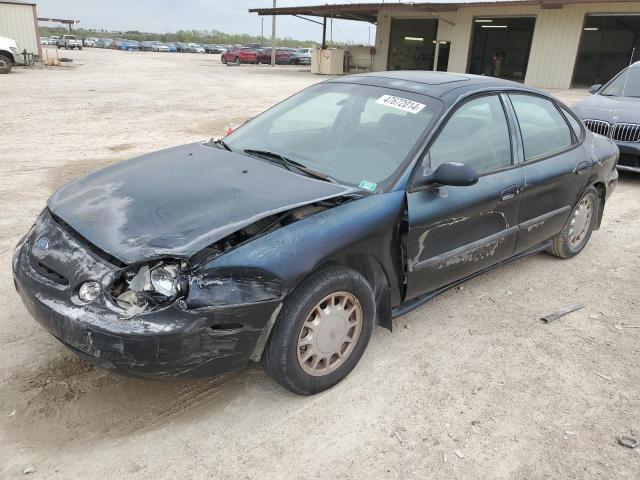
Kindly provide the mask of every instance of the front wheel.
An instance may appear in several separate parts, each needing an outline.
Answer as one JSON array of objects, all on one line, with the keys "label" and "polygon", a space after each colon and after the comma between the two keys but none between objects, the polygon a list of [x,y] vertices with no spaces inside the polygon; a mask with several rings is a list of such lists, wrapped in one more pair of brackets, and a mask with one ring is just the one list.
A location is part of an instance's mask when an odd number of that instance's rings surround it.
[{"label": "front wheel", "polygon": [[0,74],[7,74],[11,72],[12,66],[12,61],[7,57],[3,55],[0,55]]},{"label": "front wheel", "polygon": [[567,259],[576,256],[586,245],[591,235],[598,217],[598,211],[599,205],[597,191],[591,186],[580,198],[573,210],[561,232],[552,239],[552,245],[547,251],[551,254],[558,257]]},{"label": "front wheel", "polygon": [[287,297],[273,329],[262,358],[264,369],[279,383],[292,392],[303,395],[311,395],[332,387],[345,378],[360,360],[368,344],[373,328],[375,316],[375,304],[374,295],[370,285],[360,273],[348,268],[336,266],[321,270],[310,276]]}]

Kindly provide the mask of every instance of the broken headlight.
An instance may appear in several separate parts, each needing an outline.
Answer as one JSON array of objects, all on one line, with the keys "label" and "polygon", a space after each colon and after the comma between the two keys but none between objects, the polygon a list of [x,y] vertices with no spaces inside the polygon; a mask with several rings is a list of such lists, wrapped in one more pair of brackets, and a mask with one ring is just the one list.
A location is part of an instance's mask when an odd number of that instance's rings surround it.
[{"label": "broken headlight", "polygon": [[143,265],[136,270],[125,271],[114,283],[111,293],[116,305],[125,310],[125,314],[129,317],[148,310],[167,305],[183,295],[186,291],[187,280],[181,272],[186,265],[173,261],[160,261]]}]

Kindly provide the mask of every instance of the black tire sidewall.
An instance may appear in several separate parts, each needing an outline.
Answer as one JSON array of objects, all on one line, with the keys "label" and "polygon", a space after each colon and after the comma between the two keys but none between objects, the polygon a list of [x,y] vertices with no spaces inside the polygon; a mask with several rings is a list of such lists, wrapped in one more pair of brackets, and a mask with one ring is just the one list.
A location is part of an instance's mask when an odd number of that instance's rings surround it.
[{"label": "black tire sidewall", "polygon": [[[285,301],[272,332],[264,359],[268,365],[267,370],[286,388],[295,393],[309,395],[325,390],[335,385],[347,376],[360,360],[367,346],[374,327],[376,310],[373,292],[365,278],[356,271],[343,267],[331,267],[317,272],[302,283]],[[355,296],[360,304],[363,314],[363,321],[359,337],[354,349],[344,363],[334,371],[324,376],[312,376],[306,373],[299,364],[297,356],[297,342],[301,328],[308,315],[318,302],[332,293],[341,291],[348,292]]]},{"label": "black tire sidewall", "polygon": [[11,60],[7,57],[3,55],[0,55],[0,58],[4,63],[5,61],[7,66],[3,69],[0,69],[0,74],[7,74],[11,72],[12,68],[12,64]]}]

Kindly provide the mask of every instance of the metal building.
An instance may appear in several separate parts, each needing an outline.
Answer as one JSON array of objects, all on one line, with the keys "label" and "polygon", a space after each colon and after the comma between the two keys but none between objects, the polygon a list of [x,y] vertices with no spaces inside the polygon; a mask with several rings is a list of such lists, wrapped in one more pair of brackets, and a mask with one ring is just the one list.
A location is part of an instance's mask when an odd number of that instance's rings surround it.
[{"label": "metal building", "polygon": [[17,0],[0,0],[0,36],[11,38],[16,41],[22,52],[25,48],[29,54],[41,55],[39,32],[36,9],[36,4]]},{"label": "metal building", "polygon": [[372,70],[417,69],[474,73],[501,77],[523,82],[528,85],[544,88],[559,88],[582,87],[607,81],[632,60],[640,60],[640,1],[622,0],[613,1],[579,0],[521,0],[486,2],[458,2],[451,0],[445,3],[372,3],[251,9],[261,15],[290,15],[357,20],[373,23],[377,26]]}]

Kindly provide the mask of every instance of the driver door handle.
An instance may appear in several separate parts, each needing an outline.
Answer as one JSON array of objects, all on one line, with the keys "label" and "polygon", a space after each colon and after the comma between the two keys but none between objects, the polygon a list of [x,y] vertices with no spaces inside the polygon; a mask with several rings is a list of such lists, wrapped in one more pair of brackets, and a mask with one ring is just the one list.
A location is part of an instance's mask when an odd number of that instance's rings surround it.
[{"label": "driver door handle", "polygon": [[522,188],[522,185],[512,185],[503,190],[499,197],[501,202],[507,201],[512,199],[516,197],[520,192]]}]

